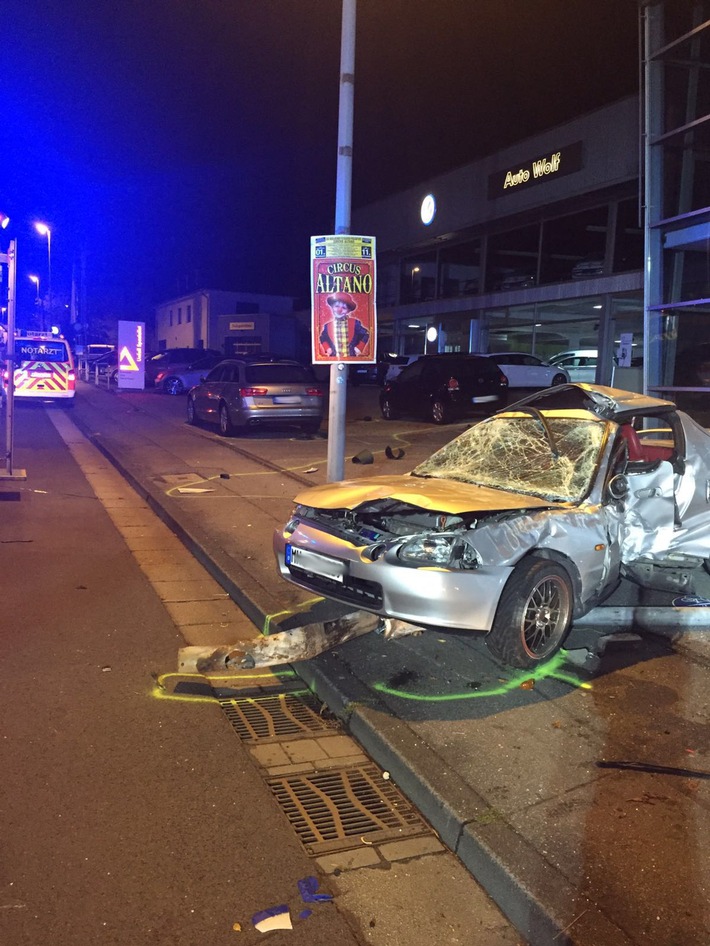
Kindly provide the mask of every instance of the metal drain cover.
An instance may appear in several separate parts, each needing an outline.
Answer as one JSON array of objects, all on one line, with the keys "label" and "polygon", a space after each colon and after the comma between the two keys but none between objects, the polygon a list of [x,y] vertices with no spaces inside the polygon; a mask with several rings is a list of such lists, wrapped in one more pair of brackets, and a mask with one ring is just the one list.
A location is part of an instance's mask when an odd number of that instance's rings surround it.
[{"label": "metal drain cover", "polygon": [[381,772],[373,763],[355,767],[267,779],[268,784],[308,852],[315,855],[361,846],[364,838],[367,843],[376,844],[411,836],[432,833],[430,828],[415,809],[391,782],[383,780]]},{"label": "metal drain cover", "polygon": [[292,736],[304,733],[331,731],[334,727],[327,719],[323,719],[318,712],[320,705],[310,693],[305,693],[301,696],[290,693],[250,698],[220,699],[220,704],[225,714],[242,740],[250,741],[272,737]]}]

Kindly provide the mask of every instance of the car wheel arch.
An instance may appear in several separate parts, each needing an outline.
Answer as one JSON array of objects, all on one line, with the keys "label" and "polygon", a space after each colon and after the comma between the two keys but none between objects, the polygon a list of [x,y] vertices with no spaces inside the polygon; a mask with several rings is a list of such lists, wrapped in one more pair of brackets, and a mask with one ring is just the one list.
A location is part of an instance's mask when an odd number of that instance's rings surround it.
[{"label": "car wheel arch", "polygon": [[571,583],[574,597],[573,604],[573,616],[577,618],[583,615],[587,610],[583,604],[583,585],[579,570],[575,562],[567,555],[557,550],[541,547],[532,548],[516,565],[525,558],[536,558],[556,563],[566,570]]}]

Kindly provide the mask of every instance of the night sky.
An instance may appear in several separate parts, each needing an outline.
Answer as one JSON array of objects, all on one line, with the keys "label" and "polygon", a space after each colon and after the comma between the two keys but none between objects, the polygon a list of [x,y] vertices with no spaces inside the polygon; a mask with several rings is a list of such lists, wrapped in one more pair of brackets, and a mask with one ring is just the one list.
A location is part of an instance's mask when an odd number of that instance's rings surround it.
[{"label": "night sky", "polygon": [[[31,225],[39,218],[52,226],[52,293],[68,297],[72,261],[84,251],[90,315],[148,319],[154,302],[198,286],[291,294],[307,301],[309,236],[334,229],[341,16],[341,0],[123,0],[116,4],[86,0],[21,0],[3,20],[0,209],[12,218],[11,228],[1,232],[0,250],[12,236],[18,240],[18,323],[35,294],[26,274],[38,273],[46,289],[47,246]],[[407,187],[638,90],[637,0],[359,0],[357,12],[353,194],[354,207]]]}]

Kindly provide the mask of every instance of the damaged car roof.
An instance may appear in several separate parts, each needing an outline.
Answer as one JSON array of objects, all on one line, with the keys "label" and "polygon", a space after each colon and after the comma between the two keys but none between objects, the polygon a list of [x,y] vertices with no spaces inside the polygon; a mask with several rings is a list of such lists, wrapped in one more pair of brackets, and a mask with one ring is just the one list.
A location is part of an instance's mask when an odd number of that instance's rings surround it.
[{"label": "damaged car roof", "polygon": [[637,413],[649,414],[660,413],[676,409],[676,405],[672,402],[637,393],[600,385],[594,385],[580,382],[561,385],[540,391],[519,400],[498,413],[506,413],[520,405],[534,406],[541,410],[559,409],[566,410],[575,409],[588,411],[599,417],[620,421]]}]

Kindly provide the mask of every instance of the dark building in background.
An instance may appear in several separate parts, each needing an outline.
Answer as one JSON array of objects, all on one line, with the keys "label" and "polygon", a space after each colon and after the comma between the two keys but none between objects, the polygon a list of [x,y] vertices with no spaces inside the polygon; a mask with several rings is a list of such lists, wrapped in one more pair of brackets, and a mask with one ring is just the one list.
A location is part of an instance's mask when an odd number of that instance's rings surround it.
[{"label": "dark building in background", "polygon": [[[376,235],[378,243],[378,300],[380,349],[406,354],[428,351],[529,351],[548,358],[565,351],[596,353],[596,381],[621,387],[667,394],[682,401],[688,387],[710,387],[710,277],[710,17],[710,0],[641,4],[641,93],[525,140],[512,147],[354,212],[353,232]],[[701,353],[694,358],[700,367],[690,377],[686,352],[704,338],[708,341],[707,368]]]}]

